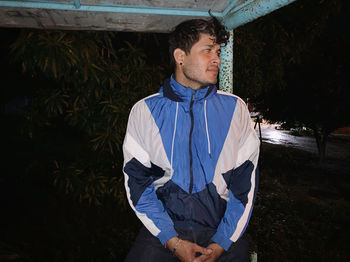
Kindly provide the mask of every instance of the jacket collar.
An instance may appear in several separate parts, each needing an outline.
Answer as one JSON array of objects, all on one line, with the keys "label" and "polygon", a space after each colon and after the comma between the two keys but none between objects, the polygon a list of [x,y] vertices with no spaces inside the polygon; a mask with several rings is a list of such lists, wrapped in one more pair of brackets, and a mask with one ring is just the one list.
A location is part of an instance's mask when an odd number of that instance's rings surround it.
[{"label": "jacket collar", "polygon": [[171,75],[170,79],[165,79],[165,80],[163,84],[163,93],[164,97],[166,97],[174,101],[179,102],[187,102],[191,101],[192,97],[193,93],[194,95],[194,99],[195,101],[199,101],[208,98],[214,94],[215,94],[217,90],[215,85],[210,85],[204,88],[196,90],[183,86],[174,79],[173,75]]}]

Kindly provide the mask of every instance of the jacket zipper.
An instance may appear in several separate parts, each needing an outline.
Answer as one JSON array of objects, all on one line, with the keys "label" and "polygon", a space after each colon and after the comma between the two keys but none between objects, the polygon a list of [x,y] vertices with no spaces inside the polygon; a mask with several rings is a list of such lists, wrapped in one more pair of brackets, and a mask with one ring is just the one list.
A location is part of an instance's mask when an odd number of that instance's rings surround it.
[{"label": "jacket zipper", "polygon": [[193,93],[192,96],[190,104],[190,109],[191,125],[189,139],[189,146],[190,164],[190,180],[189,193],[192,194],[193,184],[193,170],[192,163],[193,165],[192,147],[191,148],[192,140],[192,135],[194,124],[193,106],[194,101],[194,97],[195,93]]}]

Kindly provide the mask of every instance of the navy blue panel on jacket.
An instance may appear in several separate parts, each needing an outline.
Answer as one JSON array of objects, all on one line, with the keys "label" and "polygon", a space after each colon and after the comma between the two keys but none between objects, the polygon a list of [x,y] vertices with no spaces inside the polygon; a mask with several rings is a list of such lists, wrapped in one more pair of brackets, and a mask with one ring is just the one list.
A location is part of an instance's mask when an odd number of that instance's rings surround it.
[{"label": "navy blue panel on jacket", "polygon": [[223,175],[224,178],[228,187],[236,198],[241,201],[244,206],[246,205],[248,201],[247,194],[249,191],[251,187],[250,176],[246,175],[253,172],[254,166],[252,162],[248,160],[242,164],[242,165],[235,169],[229,171],[224,174]]},{"label": "navy blue panel on jacket", "polygon": [[180,188],[180,187],[170,180],[162,187],[157,190],[157,196],[163,203],[168,213],[174,222],[175,228],[180,230],[184,230],[191,228],[198,230],[211,229],[216,229],[221,220],[226,208],[226,201],[220,198],[216,191],[215,186],[211,183],[203,190],[194,194],[190,194]]},{"label": "navy blue panel on jacket", "polygon": [[128,181],[128,185],[131,190],[131,199],[135,206],[144,191],[148,187],[157,179],[163,176],[164,172],[161,168],[151,163],[151,168],[148,168],[142,165],[137,159],[133,158],[124,166],[124,172],[131,174]]}]

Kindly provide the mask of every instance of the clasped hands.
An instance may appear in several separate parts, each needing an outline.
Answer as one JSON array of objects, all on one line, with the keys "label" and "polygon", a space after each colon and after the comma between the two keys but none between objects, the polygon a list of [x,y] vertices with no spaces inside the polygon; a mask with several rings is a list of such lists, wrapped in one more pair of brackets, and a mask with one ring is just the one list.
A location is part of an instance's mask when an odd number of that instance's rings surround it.
[{"label": "clasped hands", "polygon": [[[221,246],[215,243],[210,244],[205,248],[186,240],[183,240],[177,237],[174,237],[167,242],[165,246],[171,251],[183,262],[214,262],[223,254],[224,250]],[[196,258],[196,253],[202,254]],[[175,247],[175,252],[174,250]]]}]

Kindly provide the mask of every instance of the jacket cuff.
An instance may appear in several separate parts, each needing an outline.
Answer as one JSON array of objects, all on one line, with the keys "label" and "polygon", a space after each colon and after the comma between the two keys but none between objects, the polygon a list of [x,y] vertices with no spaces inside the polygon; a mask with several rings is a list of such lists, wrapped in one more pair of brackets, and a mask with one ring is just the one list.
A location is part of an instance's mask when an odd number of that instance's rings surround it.
[{"label": "jacket cuff", "polygon": [[211,240],[215,242],[219,245],[225,249],[225,251],[229,251],[228,250],[233,242],[228,238],[226,237],[222,234],[220,234],[217,232],[212,238]]},{"label": "jacket cuff", "polygon": [[178,234],[175,230],[175,229],[172,228],[172,229],[165,231],[161,231],[157,236],[160,241],[162,243],[163,247],[167,241],[174,237],[178,236]]}]

